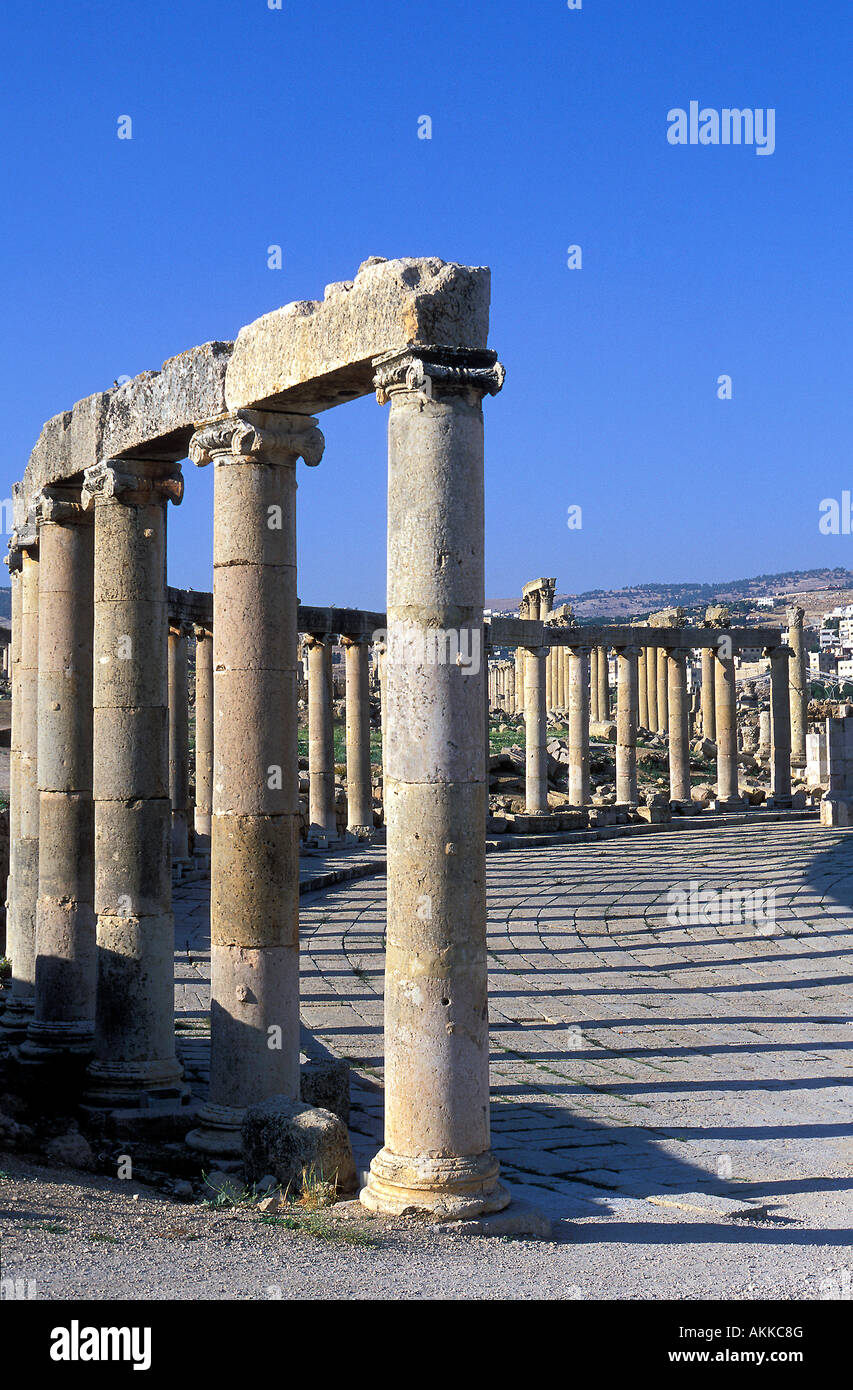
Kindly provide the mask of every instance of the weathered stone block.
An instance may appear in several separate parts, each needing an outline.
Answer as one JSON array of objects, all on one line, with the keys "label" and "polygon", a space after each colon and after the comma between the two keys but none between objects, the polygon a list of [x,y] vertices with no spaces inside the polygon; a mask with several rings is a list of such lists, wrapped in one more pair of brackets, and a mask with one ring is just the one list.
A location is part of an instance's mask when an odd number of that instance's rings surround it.
[{"label": "weathered stone block", "polygon": [[349,1121],[350,1111],[350,1071],[348,1063],[344,1059],[334,1058],[308,1059],[300,1067],[300,1093],[302,1101],[307,1105],[329,1111],[346,1125]]},{"label": "weathered stone block", "polygon": [[248,1183],[256,1182],[267,1175],[273,1175],[280,1184],[294,1193],[301,1191],[306,1177],[316,1181],[335,1183],[340,1191],[353,1191],[356,1185],[356,1173],[347,1129],[343,1122],[330,1111],[311,1107],[282,1096],[276,1096],[248,1109],[242,1124],[242,1143],[245,1172]]}]

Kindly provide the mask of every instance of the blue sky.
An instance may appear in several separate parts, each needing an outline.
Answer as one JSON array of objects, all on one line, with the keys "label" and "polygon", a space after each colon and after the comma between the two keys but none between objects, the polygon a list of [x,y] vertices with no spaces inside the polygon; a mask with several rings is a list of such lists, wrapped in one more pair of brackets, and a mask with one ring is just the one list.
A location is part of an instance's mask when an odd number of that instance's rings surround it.
[{"label": "blue sky", "polygon": [[[503,598],[544,572],[568,592],[654,580],[717,580],[759,572],[853,563],[853,537],[820,534],[818,502],[850,487],[851,385],[851,7],[844,1],[584,0],[579,12],[560,0],[313,3],[219,0],[59,3],[4,0],[2,119],[5,409],[2,496],[22,471],[43,419],[202,340],[233,338],[241,325],[292,299],[321,298],[326,282],[349,278],[367,255],[432,255],[493,268],[492,342],[508,370],[503,395],[487,402],[487,593]],[[299,469],[299,592],[303,602],[382,605],[384,593],[386,413],[371,398],[322,416],[327,455],[317,470]],[[666,140],[668,110],[690,104],[776,109],[776,152],[765,158],[748,147],[672,147]],[[170,513],[170,583],[210,587],[211,473],[187,467],[186,501]],[[282,245],[283,269],[267,269],[268,245]],[[567,269],[570,244],[583,246],[583,269]],[[117,118],[132,116],[133,140],[117,139]],[[732,400],[717,399],[719,375],[732,376]],[[565,525],[571,504],[583,507],[582,530]],[[432,117],[433,139],[418,140],[418,117]]]}]

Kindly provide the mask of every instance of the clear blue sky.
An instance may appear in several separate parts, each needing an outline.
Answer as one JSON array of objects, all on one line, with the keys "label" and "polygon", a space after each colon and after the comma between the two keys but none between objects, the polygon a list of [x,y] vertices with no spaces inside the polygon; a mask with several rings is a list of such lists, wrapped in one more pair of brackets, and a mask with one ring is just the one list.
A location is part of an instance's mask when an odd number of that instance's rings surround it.
[{"label": "clear blue sky", "polygon": [[[43,419],[198,342],[233,337],[241,325],[290,300],[322,296],[325,283],[351,277],[367,255],[432,255],[493,268],[492,342],[508,369],[503,395],[487,402],[487,593],[503,598],[540,573],[556,574],[561,591],[655,580],[716,580],[764,571],[853,563],[853,537],[820,535],[817,504],[851,486],[851,233],[853,20],[849,0],[585,0],[579,12],[559,0],[284,2],[279,12],[262,0],[86,0],[86,4],[5,0],[3,9],[4,359],[3,497],[21,474]],[[384,601],[386,411],[367,399],[323,416],[327,455],[317,470],[299,469],[299,592],[303,602],[378,605]],[[776,109],[776,149],[669,146],[667,111],[689,104]],[[188,464],[186,502],[170,514],[170,582],[210,587],[211,478]],[[266,248],[282,244],[283,270],[267,269]],[[583,506],[583,530],[566,527],[568,505]],[[583,246],[583,270],[568,270],[566,248]],[[717,377],[732,376],[733,399],[717,400]],[[117,139],[117,117],[132,116],[133,140]],[[418,116],[432,117],[433,140],[417,139]]]}]

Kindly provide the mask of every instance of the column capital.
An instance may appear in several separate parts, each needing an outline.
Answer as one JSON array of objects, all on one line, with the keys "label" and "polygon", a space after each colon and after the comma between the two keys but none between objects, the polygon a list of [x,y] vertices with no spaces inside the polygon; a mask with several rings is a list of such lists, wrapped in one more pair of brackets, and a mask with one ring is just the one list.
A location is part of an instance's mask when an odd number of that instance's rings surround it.
[{"label": "column capital", "polygon": [[32,511],[37,525],[48,523],[61,524],[78,523],[90,523],[92,519],[91,511],[86,510],[83,503],[81,485],[73,487],[46,487],[39,490],[35,495],[32,502]]},{"label": "column capital", "polygon": [[188,456],[196,466],[203,467],[212,462],[246,462],[281,464],[301,457],[308,466],[317,466],[323,455],[325,442],[315,417],[290,413],[251,410],[247,409],[202,425],[197,429],[190,442]]},{"label": "column capital", "polygon": [[119,499],[128,505],[144,505],[161,500],[172,501],[177,505],[182,501],[184,486],[183,477],[179,467],[143,460],[115,458],[101,461],[85,470],[81,495],[82,508],[87,511],[97,499],[106,500]]},{"label": "column capital", "polygon": [[549,645],[539,645],[541,646],[524,647],[523,649],[528,654],[537,658],[546,657],[552,649]]},{"label": "column capital", "polygon": [[487,349],[452,348],[440,346],[413,346],[373,360],[374,386],[379,404],[385,404],[395,393],[406,392],[432,399],[438,387],[442,392],[476,390],[484,394],[495,395],[502,389],[506,372],[494,351]]},{"label": "column capital", "polygon": [[305,634],[305,647],[311,648],[324,645],[330,642],[335,643],[337,639],[337,634],[331,631],[322,630]]},{"label": "column capital", "polygon": [[367,633],[361,633],[357,634],[340,634],[340,643],[342,647],[347,648],[361,646],[369,646],[373,640],[371,634]]},{"label": "column capital", "polygon": [[629,656],[639,656],[644,647],[639,644],[633,643],[619,644],[614,646],[614,650],[618,655]]},{"label": "column capital", "polygon": [[193,623],[192,630],[197,642],[201,642],[207,640],[212,640],[212,630],[200,623]]},{"label": "column capital", "polygon": [[10,573],[18,572],[22,569],[24,552],[37,555],[39,543],[38,529],[35,524],[28,521],[23,525],[14,529],[10,537],[8,545],[8,553],[4,560],[9,569]]},{"label": "column capital", "polygon": [[169,635],[180,637],[188,637],[195,631],[195,626],[191,621],[175,617],[170,617],[168,621],[168,627]]}]

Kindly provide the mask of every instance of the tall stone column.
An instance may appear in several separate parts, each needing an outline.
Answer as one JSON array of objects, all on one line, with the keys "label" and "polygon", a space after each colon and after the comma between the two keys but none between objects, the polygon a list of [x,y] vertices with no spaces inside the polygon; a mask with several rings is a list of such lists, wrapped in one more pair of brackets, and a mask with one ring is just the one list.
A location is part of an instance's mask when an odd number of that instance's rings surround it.
[{"label": "tall stone column", "polygon": [[188,647],[186,626],[179,620],[170,623],[168,633],[168,699],[169,721],[169,785],[171,808],[171,850],[174,863],[189,859],[189,715],[188,692]]},{"label": "tall stone column", "polygon": [[590,708],[590,651],[585,648],[570,648],[569,735],[569,783],[568,788],[571,806],[584,807],[590,799],[589,740]]},{"label": "tall stone column", "polygon": [[772,748],[772,715],[771,710],[760,710],[759,715],[759,739],[758,756],[761,761],[765,763],[770,759]]},{"label": "tall stone column", "polygon": [[657,732],[659,727],[657,695],[657,667],[658,661],[657,648],[649,646],[646,650],[647,656],[646,667],[647,689],[648,727],[652,733]]},{"label": "tall stone column", "polygon": [[507,668],[508,708],[508,714],[515,715],[517,706],[516,701],[516,667],[514,659],[509,664]]},{"label": "tall stone column", "polygon": [[40,839],[34,1017],[20,1055],[30,1061],[59,1061],[91,1055],[94,1031],[96,976],[96,927],[94,903],[93,716],[93,628],[94,530],[91,512],[83,513],[79,487],[41,491],[34,505],[39,524],[38,703],[38,780],[40,792]]},{"label": "tall stone column", "polygon": [[332,691],[332,653],[335,637],[327,633],[314,633],[309,636],[306,644],[308,651],[309,793],[309,835],[332,842],[338,838],[335,805],[334,735]]},{"label": "tall stone column", "polygon": [[[11,688],[11,717],[9,773],[9,870],[7,878],[5,899],[6,917],[6,937],[4,954],[12,958],[15,935],[16,856],[20,838],[19,772],[20,762],[20,723],[21,709],[20,672],[22,605],[22,556],[12,537],[9,552],[3,561],[9,567],[11,611],[11,644],[9,650],[9,672]],[[3,1026],[4,1015],[0,1013],[0,1043],[4,1038]],[[10,988],[10,995],[14,990],[14,979]],[[7,1004],[6,1014],[12,1004]]]},{"label": "tall stone column", "polygon": [[166,505],[181,500],[184,480],[166,464],[114,458],[85,471],[82,498],[86,510],[94,504],[94,642],[93,791],[95,803],[95,908],[97,915],[98,974],[95,1025],[95,1058],[90,1067],[89,1107],[94,1111],[116,1108],[146,1115],[177,1110],[187,1099],[174,1047],[174,930],[171,903],[171,806],[169,796],[166,564]]},{"label": "tall stone column", "polygon": [[17,593],[18,615],[12,614],[18,629],[15,669],[12,681],[14,762],[10,770],[10,889],[7,913],[7,954],[12,963],[11,997],[0,1019],[0,1037],[9,1044],[22,1040],[33,1017],[35,990],[37,899],[39,888],[39,820],[40,800],[38,777],[39,544],[36,526],[30,523],[14,532],[10,542],[10,570],[18,575],[12,593]]},{"label": "tall stone column", "polygon": [[736,688],[733,656],[722,655],[719,647],[715,655],[715,696],[717,759],[717,807],[721,810],[741,810],[744,806],[738,787],[737,750]]},{"label": "tall stone column", "polygon": [[639,649],[629,646],[617,649],[618,690],[617,701],[616,788],[617,802],[636,806],[638,801],[636,738],[637,734],[636,713]]},{"label": "tall stone column", "polygon": [[668,684],[669,754],[670,800],[688,809],[692,808],[689,760],[689,705],[687,692],[686,669],[687,653],[684,649],[674,648],[667,652]]},{"label": "tall stone column", "polygon": [[608,657],[608,648],[601,645],[598,649],[598,698],[599,720],[604,721],[609,720],[611,716],[609,682]]},{"label": "tall stone column", "polygon": [[197,846],[209,847],[211,834],[213,784],[214,698],[213,651],[212,633],[198,625],[195,630],[196,641],[195,704],[196,723],[195,738],[195,804],[194,823]]},{"label": "tall stone column", "polygon": [[797,605],[787,609],[789,630],[790,664],[789,669],[790,691],[791,759],[792,768],[804,768],[806,764],[806,737],[808,721],[808,684],[803,626],[804,610]]},{"label": "tall stone column", "polygon": [[482,642],[484,595],[484,472],[482,394],[499,390],[504,373],[491,352],[410,347],[377,363],[377,397],[383,402],[390,397],[388,517],[388,738],[386,801],[388,832],[388,892],[385,994],[385,1145],[373,1161],[361,1199],[369,1208],[398,1213],[414,1206],[444,1217],[498,1210],[510,1201],[490,1148],[484,820],[486,812],[482,664],[424,660],[430,632],[444,632],[460,651]]},{"label": "tall stone column", "polygon": [[599,696],[600,688],[598,674],[598,664],[599,650],[597,646],[592,646],[588,653],[589,671],[589,718],[594,721],[599,721]]},{"label": "tall stone column", "polygon": [[547,788],[547,726],[545,696],[544,670],[547,659],[548,647],[527,648],[525,704],[528,713],[525,750],[525,804],[528,815],[544,814],[548,813]]},{"label": "tall stone column", "polygon": [[786,647],[775,647],[768,650],[771,666],[771,790],[774,806],[786,808],[791,806],[791,745],[789,677],[790,650]]},{"label": "tall stone column", "polygon": [[190,458],[198,465],[214,464],[214,651],[215,765],[212,832],[211,909],[211,1058],[209,1098],[188,1141],[192,1148],[233,1161],[240,1154],[240,1126],[246,1108],[274,1095],[299,1096],[298,796],[297,717],[296,461],[318,464],[324,440],[312,417],[243,410],[199,429],[190,441]]},{"label": "tall stone column", "polygon": [[712,648],[704,647],[702,652],[701,718],[702,722],[702,734],[704,738],[714,742],[716,738],[715,693],[715,677],[714,652]]},{"label": "tall stone column", "polygon": [[516,648],[515,655],[515,679],[516,701],[516,713],[525,715],[524,704],[525,676],[524,663],[524,648]]},{"label": "tall stone column", "polygon": [[647,656],[648,649],[644,647],[639,647],[638,652],[637,687],[638,709],[638,725],[644,729],[649,727],[648,721]]},{"label": "tall stone column", "polygon": [[657,702],[658,732],[666,734],[669,729],[668,694],[668,656],[666,647],[657,647]]},{"label": "tall stone column", "polygon": [[369,638],[365,636],[342,636],[346,667],[346,771],[348,831],[362,840],[370,838],[373,832],[373,812],[370,751],[369,649]]}]

